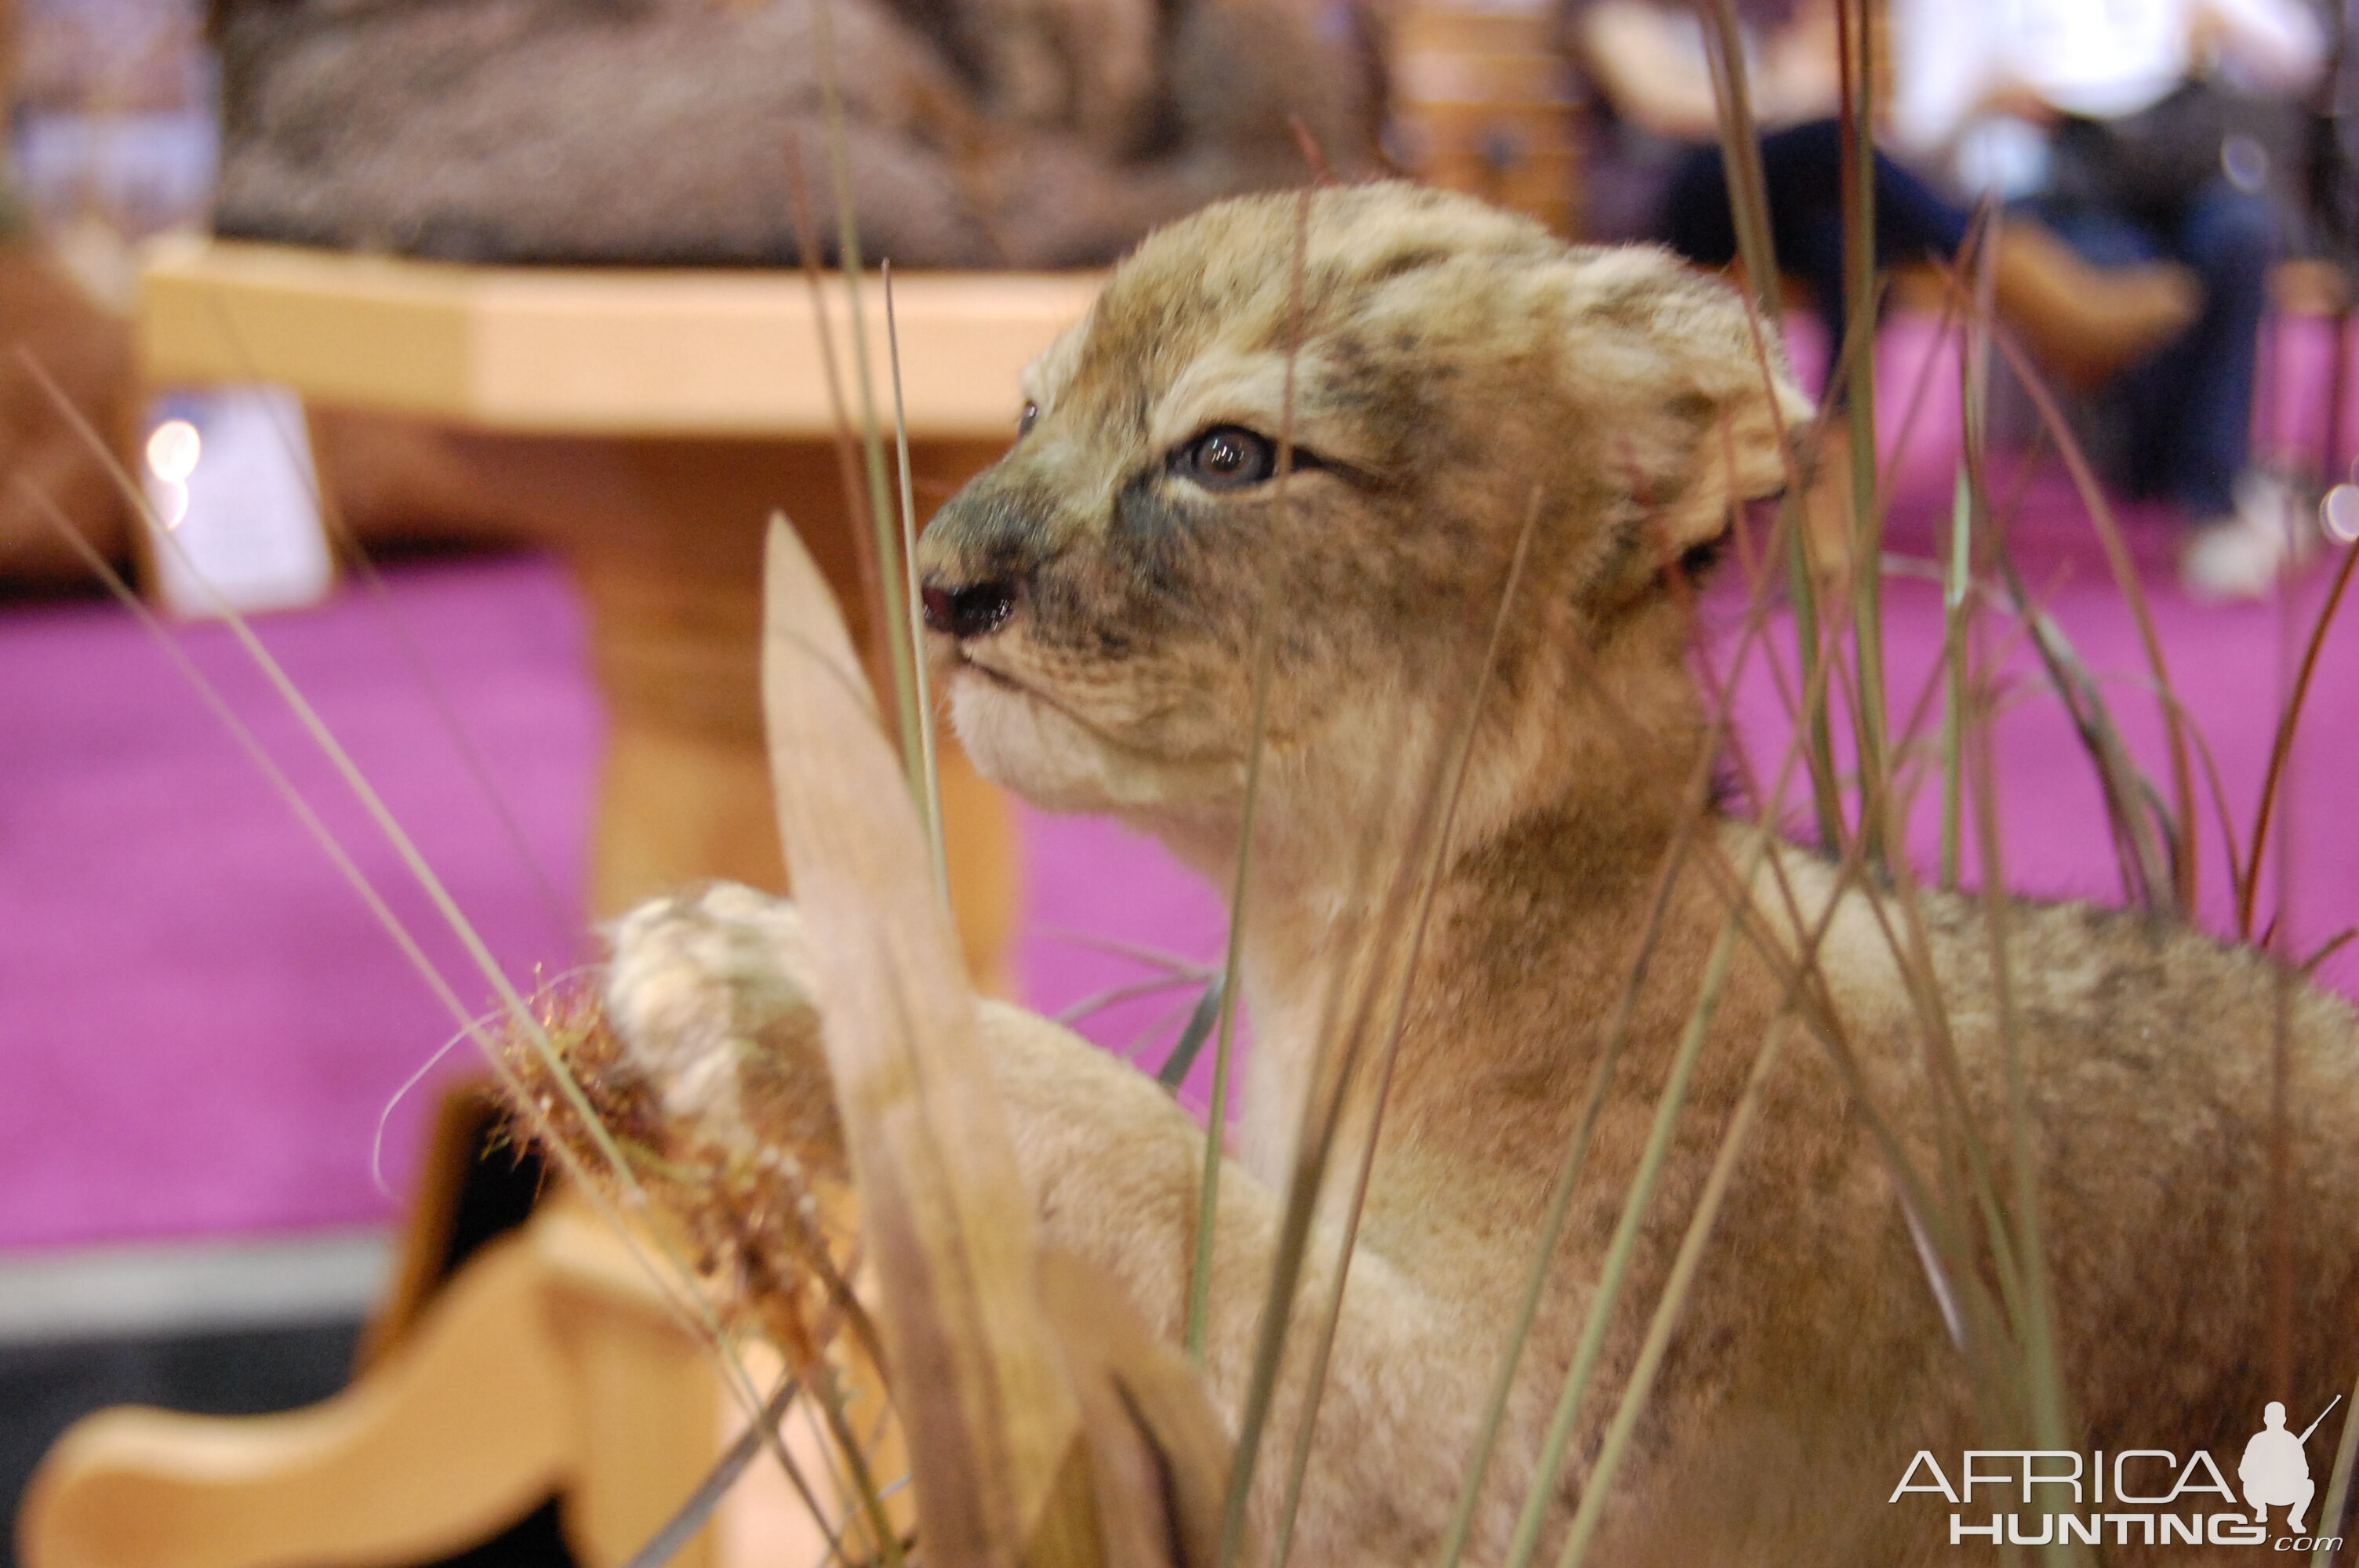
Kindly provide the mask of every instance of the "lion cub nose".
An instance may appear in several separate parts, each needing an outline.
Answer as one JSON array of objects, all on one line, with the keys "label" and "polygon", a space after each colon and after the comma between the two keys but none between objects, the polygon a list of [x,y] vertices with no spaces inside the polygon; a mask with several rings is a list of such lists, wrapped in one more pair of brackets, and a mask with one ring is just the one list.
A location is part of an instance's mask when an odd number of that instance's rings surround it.
[{"label": "lion cub nose", "polygon": [[1016,606],[1016,589],[1012,583],[990,580],[955,588],[935,581],[927,582],[922,592],[924,620],[928,628],[964,640],[988,635],[1006,622]]}]

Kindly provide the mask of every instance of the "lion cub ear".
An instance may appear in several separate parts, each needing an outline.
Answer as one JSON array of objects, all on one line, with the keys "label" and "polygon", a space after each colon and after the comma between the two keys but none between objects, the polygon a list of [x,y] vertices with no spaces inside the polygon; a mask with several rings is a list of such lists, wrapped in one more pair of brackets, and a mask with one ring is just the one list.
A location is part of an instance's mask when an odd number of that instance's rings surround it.
[{"label": "lion cub ear", "polygon": [[1712,364],[1674,402],[1694,433],[1680,473],[1663,476],[1662,503],[1653,510],[1651,523],[1666,558],[1674,558],[1720,537],[1727,530],[1734,511],[1744,503],[1784,492],[1797,471],[1797,445],[1813,416],[1813,406],[1791,380],[1774,347],[1766,377],[1757,351],[1747,341],[1742,365]]},{"label": "lion cub ear", "polygon": [[1737,506],[1784,490],[1795,468],[1788,449],[1812,419],[1812,405],[1794,383],[1774,325],[1758,328],[1743,295],[1724,278],[1704,273],[1654,247],[1633,246],[1582,252],[1571,273],[1575,294],[1597,333],[1589,364],[1615,367],[1601,376],[1599,388],[1631,434],[1632,481],[1657,546],[1670,559],[1723,535]]}]

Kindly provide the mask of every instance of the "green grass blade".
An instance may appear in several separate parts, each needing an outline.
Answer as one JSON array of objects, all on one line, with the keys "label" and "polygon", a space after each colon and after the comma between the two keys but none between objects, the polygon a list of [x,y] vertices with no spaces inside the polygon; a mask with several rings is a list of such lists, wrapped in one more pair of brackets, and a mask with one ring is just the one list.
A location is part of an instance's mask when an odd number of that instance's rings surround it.
[{"label": "green grass blade", "polygon": [[2239,887],[2238,932],[2247,942],[2253,938],[2260,872],[2265,848],[2280,795],[2294,741],[2325,640],[2359,565],[2359,547],[2347,548],[2305,645],[2296,679],[2274,737],[2268,767],[2249,848],[2249,855]]},{"label": "green grass blade", "polygon": [[2359,1458],[2359,1382],[2355,1382],[2345,1406],[2345,1413],[2323,1507],[2313,1521],[2316,1536],[2321,1542],[2313,1555],[2313,1568],[2332,1568],[2336,1548],[2325,1543],[2338,1539],[2343,1524],[2354,1464]]},{"label": "green grass blade", "polygon": [[1969,672],[1968,646],[1969,604],[1972,594],[1971,563],[1975,496],[1966,466],[1962,463],[1955,481],[1950,541],[1943,584],[1943,661],[1945,687],[1941,737],[1942,784],[1939,872],[1941,888],[1955,892],[1960,882],[1964,781],[1962,753]]},{"label": "green grass blade", "polygon": [[1637,992],[1644,983],[1691,838],[1684,834],[1674,844],[1661,869],[1649,915],[1581,1112],[1554,1180],[1522,1296],[1503,1346],[1458,1501],[1439,1561],[1440,1568],[1458,1568],[1471,1538],[1488,1467],[1495,1449],[1522,1357],[1556,1261],[1556,1251],[1582,1178],[1598,1119],[1616,1073],[1635,1013]]},{"label": "green grass blade", "polygon": [[925,655],[925,637],[916,560],[918,528],[890,260],[883,264],[882,277],[892,391],[900,522],[906,633],[908,641],[920,744],[919,804],[929,843],[938,889],[947,903],[950,893],[941,806],[935,714]]},{"label": "green grass blade", "polygon": [[[1707,60],[1713,84],[1725,179],[1740,260],[1754,308],[1754,324],[1757,341],[1782,318],[1783,299],[1759,148],[1759,129],[1750,103],[1745,47],[1733,0],[1713,0],[1701,8]],[[1786,533],[1788,588],[1806,688],[1823,654],[1816,583],[1809,564],[1801,518],[1806,482],[1792,485],[1781,507],[1781,529]],[[1831,853],[1839,849],[1843,840],[1839,780],[1826,711],[1821,704],[1803,716],[1812,798],[1820,839]]]},{"label": "green grass blade", "polygon": [[1971,284],[1974,297],[1962,321],[1961,395],[1963,437],[1943,586],[1943,654],[1945,690],[1941,740],[1942,774],[1940,883],[1945,891],[1957,891],[1962,872],[1964,796],[1964,725],[1970,697],[1971,644],[1977,598],[1974,583],[1978,521],[1989,514],[1984,446],[1988,382],[1989,340],[1984,325],[1994,306],[1998,213],[1986,211],[1973,232]]},{"label": "green grass blade", "polygon": [[2169,827],[2172,847],[2169,887],[2176,914],[2192,920],[2196,910],[2197,869],[2193,773],[2184,710],[2179,704],[2141,579],[2103,486],[2037,368],[2009,334],[1994,330],[1991,336],[2035,406],[2042,427],[2064,460],[2106,556],[2110,570],[2133,616],[2150,677],[2161,701],[2172,788]]},{"label": "green grass blade", "polygon": [[1206,1132],[1183,1339],[1185,1352],[1201,1363],[1204,1351],[1213,1261],[1214,1229],[1234,1058],[1234,1031],[1246,919],[1246,897],[1250,885],[1252,828],[1258,810],[1271,659],[1274,654],[1275,606],[1264,609],[1273,632],[1257,636],[1251,732],[1241,816],[1245,824],[1232,890],[1231,918],[1223,968],[1217,987],[1214,1062],[1206,1116]]},{"label": "green grass blade", "polygon": [[1157,1074],[1158,1082],[1166,1089],[1176,1094],[1191,1070],[1203,1046],[1227,1009],[1225,1000],[1228,990],[1225,976],[1215,976],[1206,986],[1168,1057]]},{"label": "green grass blade", "polygon": [[1346,1208],[1333,1288],[1315,1346],[1281,1506],[1278,1540],[1270,1560],[1273,1568],[1286,1568],[1325,1384],[1392,1082],[1434,899],[1447,859],[1458,806],[1505,633],[1540,514],[1541,496],[1537,488],[1503,585],[1500,600],[1469,702],[1462,732],[1453,747],[1447,795],[1418,885],[1418,908],[1392,1014],[1379,1054],[1369,1125]]},{"label": "green grass blade", "polygon": [[884,449],[862,302],[863,264],[848,162],[832,0],[817,0],[814,7],[831,178],[836,198],[840,271],[844,282],[856,380],[862,412],[860,433],[867,481],[868,512],[875,537],[880,605],[907,778],[914,798],[924,810],[926,766],[915,663],[908,641],[897,632],[908,614]]},{"label": "green grass blade", "polygon": [[1548,1429],[1529,1490],[1504,1567],[1528,1568],[1566,1463],[1568,1449],[1658,1185],[1687,1092],[1734,961],[1740,936],[1740,919],[1732,908],[1711,951],[1699,989],[1598,1276],[1575,1350]]},{"label": "green grass blade", "polygon": [[[1887,776],[1887,715],[1880,600],[1883,516],[1878,499],[1874,341],[1877,310],[1873,121],[1872,24],[1875,8],[1867,0],[1836,0],[1839,48],[1842,59],[1842,178],[1850,367],[1845,399],[1850,438],[1852,517],[1852,612],[1858,699],[1854,706],[1860,777],[1880,779]],[[1862,810],[1860,826],[1870,867],[1881,867],[1886,858],[1886,824]]]},{"label": "green grass blade", "polygon": [[[2041,1220],[2038,1158],[2033,1141],[2032,1117],[2006,941],[2011,902],[2005,889],[1997,815],[1995,773],[1986,729],[1975,737],[1973,781],[1984,886],[1982,895],[1990,954],[1992,992],[2006,1082],[2010,1162],[2012,1166],[2016,1250],[2023,1273],[2024,1310],[2017,1326],[2022,1344],[2032,1439],[2038,1447],[2059,1450],[2072,1446],[2057,1349]],[[2085,1561],[2085,1552],[2053,1543],[2043,1553],[2051,1563],[2072,1563]]]},{"label": "green grass blade", "polygon": [[1292,463],[1296,385],[1303,325],[1303,299],[1312,189],[1299,193],[1289,287],[1289,333],[1283,375],[1273,539],[1256,615],[1248,745],[1241,811],[1238,860],[1230,899],[1231,919],[1222,972],[1213,1071],[1183,1340],[1189,1357],[1201,1361],[1209,1311],[1223,1141],[1226,1128],[1234,1052],[1234,1028],[1245,937],[1251,861],[1266,748],[1267,710],[1280,613],[1276,537],[1286,523]]},{"label": "green grass blade", "polygon": [[1767,1032],[1680,1246],[1616,1411],[1593,1463],[1557,1568],[1581,1568],[1620,1464],[1647,1401],[1757,1111],[1762,1091],[1781,1051],[1791,1020],[1782,1017]]},{"label": "green grass blade", "polygon": [[774,1433],[800,1389],[798,1379],[787,1377],[747,1430],[730,1445],[689,1498],[630,1559],[625,1568],[666,1568],[712,1519],[722,1503],[766,1444],[766,1427]]}]

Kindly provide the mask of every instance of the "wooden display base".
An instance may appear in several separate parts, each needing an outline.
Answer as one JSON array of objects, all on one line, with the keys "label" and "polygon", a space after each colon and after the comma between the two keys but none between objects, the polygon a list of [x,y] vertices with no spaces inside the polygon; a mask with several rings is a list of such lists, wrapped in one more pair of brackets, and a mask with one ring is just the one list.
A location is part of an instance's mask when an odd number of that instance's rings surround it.
[{"label": "wooden display base", "polygon": [[[605,1218],[560,1198],[519,1231],[492,1242],[440,1293],[409,1333],[342,1394],[310,1409],[265,1417],[206,1418],[129,1406],[78,1422],[47,1455],[22,1506],[18,1547],[35,1568],[260,1568],[294,1564],[381,1565],[431,1561],[485,1541],[553,1494],[561,1494],[567,1543],[585,1568],[623,1568],[703,1478],[720,1444],[721,1395],[707,1346],[683,1325]],[[677,1559],[680,1568],[715,1568],[709,1534]]]}]

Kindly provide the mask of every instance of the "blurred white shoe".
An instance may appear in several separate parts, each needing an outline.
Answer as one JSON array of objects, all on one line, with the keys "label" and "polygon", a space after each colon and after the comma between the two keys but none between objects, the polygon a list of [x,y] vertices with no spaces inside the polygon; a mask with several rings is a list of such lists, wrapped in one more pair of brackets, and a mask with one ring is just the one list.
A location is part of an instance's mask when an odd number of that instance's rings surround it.
[{"label": "blurred white shoe", "polygon": [[2312,555],[2318,543],[2296,503],[2291,487],[2275,476],[2249,470],[2237,481],[2234,513],[2199,524],[2181,553],[2180,568],[2182,584],[2193,598],[2210,600],[2256,600],[2267,596],[2282,576]]}]

